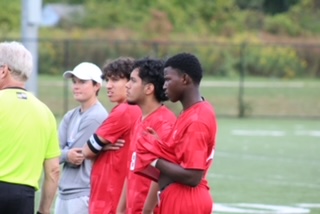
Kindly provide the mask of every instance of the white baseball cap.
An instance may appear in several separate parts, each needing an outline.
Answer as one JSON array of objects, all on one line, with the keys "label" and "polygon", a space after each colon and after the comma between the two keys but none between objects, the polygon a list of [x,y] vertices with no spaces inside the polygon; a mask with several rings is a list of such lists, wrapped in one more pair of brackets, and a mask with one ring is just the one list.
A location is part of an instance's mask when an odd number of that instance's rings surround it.
[{"label": "white baseball cap", "polygon": [[100,68],[96,65],[92,63],[87,62],[83,62],[78,65],[71,71],[68,71],[64,72],[63,77],[66,78],[71,78],[73,75],[82,80],[93,80],[98,83],[101,84],[102,82],[102,77],[101,79],[102,72]]}]

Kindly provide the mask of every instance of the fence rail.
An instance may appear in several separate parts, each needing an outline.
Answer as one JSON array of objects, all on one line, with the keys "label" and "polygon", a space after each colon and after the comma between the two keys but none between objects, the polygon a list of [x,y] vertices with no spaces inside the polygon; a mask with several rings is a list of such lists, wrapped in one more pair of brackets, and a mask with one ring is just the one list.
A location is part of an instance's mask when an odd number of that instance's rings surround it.
[{"label": "fence rail", "polygon": [[[248,43],[235,44],[214,42],[165,42],[102,40],[61,40],[42,39],[38,40],[32,40],[28,42],[38,42],[39,52],[38,68],[40,74],[46,74],[60,77],[44,78],[39,78],[39,97],[46,102],[59,118],[69,108],[74,105],[69,84],[61,78],[61,74],[66,70],[72,69],[75,65],[83,61],[90,61],[102,67],[107,59],[112,59],[122,56],[130,56],[136,58],[141,58],[146,56],[162,58],[164,59],[178,52],[191,52],[198,56],[203,66],[205,73],[205,77],[201,87],[202,92],[210,102],[214,104],[218,115],[241,117],[249,116],[254,117],[262,116],[267,117],[293,117],[320,118],[320,45],[279,43],[258,44]],[[108,106],[112,105],[103,96],[102,100]],[[179,107],[168,103],[178,113]]]}]

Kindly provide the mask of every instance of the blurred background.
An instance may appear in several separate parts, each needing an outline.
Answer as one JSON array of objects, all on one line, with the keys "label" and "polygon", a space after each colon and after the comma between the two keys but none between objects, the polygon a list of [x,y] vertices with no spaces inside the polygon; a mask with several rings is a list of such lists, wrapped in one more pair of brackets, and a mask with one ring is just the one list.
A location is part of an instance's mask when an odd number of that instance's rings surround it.
[{"label": "blurred background", "polygon": [[[66,110],[75,104],[67,94],[68,83],[61,80],[61,74],[83,61],[93,62],[102,67],[106,60],[124,56],[139,58],[146,56],[164,58],[182,51],[192,52],[198,56],[204,68],[208,89],[212,92],[207,99],[214,101],[218,115],[237,117],[254,116],[320,118],[320,92],[319,88],[320,68],[320,21],[320,1],[316,0],[216,0],[202,1],[184,0],[158,1],[138,0],[134,1],[120,0],[35,0],[1,0],[0,6],[6,10],[0,14],[0,40],[20,40],[22,35],[24,43],[36,43],[37,59],[36,64],[40,79],[45,76],[54,78],[31,82],[40,85],[36,92],[52,107],[56,116],[61,117]],[[38,5],[33,2],[42,2],[39,21],[36,31],[25,31],[27,15],[21,16],[29,8],[29,13],[34,14]],[[22,2],[31,2],[30,7]],[[54,90],[50,88],[63,84]]]},{"label": "blurred background", "polygon": [[[62,79],[62,73],[83,61],[93,62],[102,67],[107,59],[114,59],[120,56],[128,56],[139,58],[147,56],[165,59],[179,52],[191,52],[199,57],[205,72],[201,87],[202,95],[215,106],[219,124],[218,144],[214,164],[209,175],[212,193],[216,202],[216,213],[320,213],[320,38],[320,0],[208,0],[204,1],[184,0],[44,0],[1,0],[0,5],[0,40],[20,40],[29,46],[36,58],[36,70],[29,86],[39,98],[49,106],[59,121],[67,110],[76,106],[71,91],[71,82]],[[99,97],[109,111],[112,107],[103,90]],[[177,114],[182,110],[179,104],[165,103]]]},{"label": "blurred background", "polygon": [[[40,83],[35,92],[49,104],[57,117],[61,117],[66,110],[75,104],[66,89],[68,83],[62,81],[61,74],[83,61],[93,62],[102,67],[106,60],[124,56],[139,58],[146,56],[165,58],[178,52],[185,51],[194,53],[200,58],[206,77],[203,85],[207,86],[206,90],[216,90],[217,93],[209,93],[208,99],[215,99],[216,112],[220,115],[233,117],[258,116],[320,118],[320,92],[319,88],[320,68],[320,37],[320,0],[217,0],[201,1],[183,0],[159,1],[139,0],[134,1],[123,0],[1,0],[0,5],[6,12],[0,13],[0,40],[21,40],[33,48],[34,55],[37,54],[36,69],[41,81],[32,82],[33,86]],[[28,14],[36,16],[39,7],[39,21],[36,28],[27,22]],[[62,83],[64,87],[54,87]],[[41,77],[58,77],[53,79]]]}]

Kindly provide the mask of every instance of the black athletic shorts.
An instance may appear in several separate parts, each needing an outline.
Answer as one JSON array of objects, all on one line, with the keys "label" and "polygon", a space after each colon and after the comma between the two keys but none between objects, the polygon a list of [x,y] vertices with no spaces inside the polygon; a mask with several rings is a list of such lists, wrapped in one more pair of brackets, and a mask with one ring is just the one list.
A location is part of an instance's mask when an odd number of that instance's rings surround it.
[{"label": "black athletic shorts", "polygon": [[0,213],[7,214],[34,214],[34,208],[35,190],[34,188],[29,186],[10,183],[8,183],[0,181]]}]

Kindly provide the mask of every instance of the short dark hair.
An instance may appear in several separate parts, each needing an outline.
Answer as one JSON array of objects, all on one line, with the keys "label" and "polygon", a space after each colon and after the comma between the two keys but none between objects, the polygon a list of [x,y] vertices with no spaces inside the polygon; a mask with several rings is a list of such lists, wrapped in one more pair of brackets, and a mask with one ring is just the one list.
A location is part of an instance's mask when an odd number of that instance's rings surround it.
[{"label": "short dark hair", "polygon": [[180,53],[178,54],[173,56],[167,59],[165,63],[165,67],[171,67],[175,69],[177,69],[181,72],[188,74],[192,79],[195,84],[199,84],[202,78],[203,72],[201,65],[198,59],[195,55],[188,53]]},{"label": "short dark hair", "polygon": [[164,75],[163,71],[164,67],[164,63],[162,60],[154,59],[152,59],[147,57],[142,59],[135,61],[133,68],[134,69],[138,68],[139,70],[139,76],[142,80],[145,83],[149,83],[153,84],[155,89],[154,92],[156,99],[160,102],[162,102],[168,100],[167,96],[166,96],[163,88],[164,82]]},{"label": "short dark hair", "polygon": [[102,73],[103,73],[101,77],[105,80],[107,78],[113,76],[122,78],[126,78],[128,80],[130,79],[130,75],[133,69],[134,59],[130,57],[119,57],[118,59],[112,60],[107,61],[105,65],[103,67]]}]

